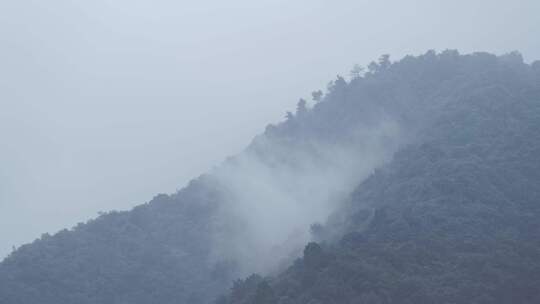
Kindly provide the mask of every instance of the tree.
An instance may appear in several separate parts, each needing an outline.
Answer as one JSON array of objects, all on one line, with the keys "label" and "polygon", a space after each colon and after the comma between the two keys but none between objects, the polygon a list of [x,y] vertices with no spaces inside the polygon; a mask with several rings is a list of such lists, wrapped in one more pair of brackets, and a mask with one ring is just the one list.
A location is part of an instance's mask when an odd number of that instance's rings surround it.
[{"label": "tree", "polygon": [[347,83],[344,78],[344,77],[340,76],[342,75],[337,75],[337,78],[335,82],[334,81],[334,86],[338,88],[346,87]]},{"label": "tree", "polygon": [[534,61],[531,65],[532,69],[537,72],[540,73],[540,60],[536,61]]},{"label": "tree", "polygon": [[306,266],[312,269],[315,269],[320,267],[324,265],[325,260],[325,256],[323,250],[320,245],[314,242],[309,242],[306,246],[304,250],[304,262]]},{"label": "tree", "polygon": [[359,64],[355,64],[350,72],[350,76],[352,80],[353,79],[359,78],[363,75],[364,69],[365,71],[364,67],[360,66]]},{"label": "tree", "polygon": [[329,82],[327,86],[327,90],[330,92],[338,91],[342,89],[347,86],[347,83],[343,77],[339,75],[337,75],[337,79],[334,81]]},{"label": "tree", "polygon": [[320,90],[317,90],[317,91],[312,92],[312,99],[316,102],[320,102],[322,98],[323,94],[324,93]]},{"label": "tree", "polygon": [[376,62],[372,61],[368,66],[368,71],[373,74],[377,72],[379,70],[379,66]]},{"label": "tree", "polygon": [[285,117],[287,121],[292,121],[290,120],[294,119],[294,114],[292,112],[288,111],[287,110],[286,115]]},{"label": "tree", "polygon": [[384,54],[379,57],[378,62],[376,62],[372,61],[368,66],[368,71],[373,74],[387,69],[391,66],[390,57],[388,54]]},{"label": "tree", "polygon": [[262,281],[260,284],[259,282],[254,299],[254,303],[261,304],[272,304],[276,303],[276,301],[274,293],[271,287],[268,283],[267,281]]},{"label": "tree", "polygon": [[301,98],[300,99],[297,104],[296,114],[299,116],[300,116],[304,115],[307,111],[307,107],[306,105],[307,103],[305,99]]},{"label": "tree", "polygon": [[313,223],[310,227],[310,232],[314,240],[318,241],[324,239],[324,227],[322,224],[318,223]]},{"label": "tree", "polygon": [[378,60],[378,64],[379,70],[385,70],[389,68],[391,64],[390,59],[390,55],[386,54],[384,54],[380,56]]}]

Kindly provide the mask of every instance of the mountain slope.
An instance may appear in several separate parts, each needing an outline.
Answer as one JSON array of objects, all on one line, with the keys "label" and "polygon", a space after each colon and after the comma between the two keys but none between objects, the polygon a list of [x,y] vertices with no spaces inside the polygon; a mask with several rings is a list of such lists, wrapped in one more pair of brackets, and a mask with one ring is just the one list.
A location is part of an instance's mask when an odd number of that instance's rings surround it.
[{"label": "mountain slope", "polygon": [[[317,229],[322,238],[333,234],[336,229],[344,236],[320,244],[312,243],[305,248],[303,257],[281,275],[264,279],[256,275],[236,283],[230,296],[221,299],[221,303],[534,303],[540,302],[540,175],[540,80],[536,71],[507,69],[494,69],[469,81],[458,91],[445,95],[447,102],[438,104],[441,108],[433,112],[429,124],[418,133],[415,141],[397,153],[392,161],[378,170],[354,191],[349,202],[333,214],[325,227]],[[499,68],[507,62],[499,58]]]},{"label": "mountain slope", "polygon": [[[526,65],[517,53],[499,57],[483,53],[460,55],[453,50],[438,54],[430,52],[418,57],[407,57],[392,65],[385,56],[365,74],[347,82],[340,77],[332,83],[323,99],[308,109],[300,101],[298,111],[281,124],[269,126],[246,150],[172,195],[159,195],[150,202],[125,212],[111,212],[89,222],[21,247],[0,263],[0,303],[101,303],[208,303],[227,290],[233,279],[255,272],[272,276],[267,281],[256,275],[235,284],[231,296],[220,301],[238,303],[347,303],[360,300],[370,303],[389,303],[397,301],[458,302],[479,297],[508,299],[494,291],[514,277],[531,283],[522,287],[523,301],[535,299],[538,241],[532,238],[539,229],[533,220],[538,214],[538,135],[540,83],[540,64]],[[478,286],[479,272],[472,267],[472,262],[485,261],[487,272],[481,278],[496,274],[504,278]],[[322,246],[312,243],[306,247],[303,258],[281,273],[298,256],[306,243],[312,239],[324,242]],[[310,236],[308,227],[315,222],[327,222],[323,225],[314,225]],[[500,264],[500,258],[512,258],[508,264]]]}]

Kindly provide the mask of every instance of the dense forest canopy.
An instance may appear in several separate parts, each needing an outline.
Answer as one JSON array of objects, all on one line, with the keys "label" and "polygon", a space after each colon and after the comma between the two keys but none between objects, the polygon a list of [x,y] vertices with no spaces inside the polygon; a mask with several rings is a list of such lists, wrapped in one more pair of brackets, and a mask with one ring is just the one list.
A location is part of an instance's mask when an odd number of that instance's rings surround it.
[{"label": "dense forest canopy", "polygon": [[0,303],[9,303],[191,303],[239,303],[540,303],[540,221],[540,69],[540,62],[525,63],[518,52],[497,56],[487,53],[461,55],[455,50],[439,52],[430,51],[418,57],[408,56],[393,63],[387,54],[365,67],[354,66],[349,81],[339,75],[325,90],[314,91],[310,102],[300,99],[294,112],[287,112],[284,122],[269,126],[243,151],[172,195],[160,194],[147,203],[125,212],[110,212],[52,236],[46,234],[32,243],[20,247],[0,263]]}]

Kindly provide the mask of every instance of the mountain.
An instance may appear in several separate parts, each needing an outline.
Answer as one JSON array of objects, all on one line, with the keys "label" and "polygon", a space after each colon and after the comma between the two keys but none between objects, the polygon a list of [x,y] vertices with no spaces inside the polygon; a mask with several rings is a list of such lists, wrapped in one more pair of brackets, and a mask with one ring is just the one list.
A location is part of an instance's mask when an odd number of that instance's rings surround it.
[{"label": "mountain", "polygon": [[[353,191],[349,200],[335,211],[324,227],[318,227],[319,242],[306,245],[302,258],[281,274],[265,278],[255,275],[236,282],[230,295],[221,299],[219,303],[503,303],[540,303],[540,131],[540,85],[538,62],[529,67],[514,56],[496,58],[485,53],[457,58],[456,65],[465,62],[474,72],[456,73],[444,80],[442,90],[429,97],[433,109],[425,127],[416,134],[416,138],[395,154],[392,161],[379,168]],[[428,69],[442,73],[449,71],[433,62]],[[442,79],[429,77],[438,83]],[[340,231],[338,238],[333,231]]]},{"label": "mountain", "polygon": [[540,62],[526,64],[518,53],[497,56],[486,53],[462,55],[455,51],[430,52],[418,57],[408,56],[394,64],[385,55],[348,81],[340,77],[329,84],[327,93],[314,92],[314,106],[301,99],[295,113],[288,113],[285,122],[269,126],[243,151],[172,195],[160,194],[148,203],[127,211],[113,211],[52,236],[48,235],[19,248],[0,263],[0,304],[55,303],[212,303],[220,294],[219,303],[536,303],[540,301],[540,222],[536,221],[540,213]]}]

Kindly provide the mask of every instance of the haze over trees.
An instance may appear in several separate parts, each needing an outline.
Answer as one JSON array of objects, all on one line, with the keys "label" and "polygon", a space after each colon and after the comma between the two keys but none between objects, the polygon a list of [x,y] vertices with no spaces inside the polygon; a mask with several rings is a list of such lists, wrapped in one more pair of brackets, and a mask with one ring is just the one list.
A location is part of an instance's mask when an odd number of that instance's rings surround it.
[{"label": "haze over trees", "polygon": [[302,98],[281,124],[269,126],[240,154],[230,158],[177,193],[157,195],[152,201],[126,212],[113,211],[54,235],[47,235],[14,251],[0,265],[0,303],[218,303],[540,303],[540,175],[540,62],[526,64],[517,52],[501,56],[484,53],[461,55],[452,49],[438,53],[430,51],[419,57],[408,56],[394,63],[385,54],[365,68],[354,66],[350,81],[338,75],[325,92],[313,91],[311,103]]}]

